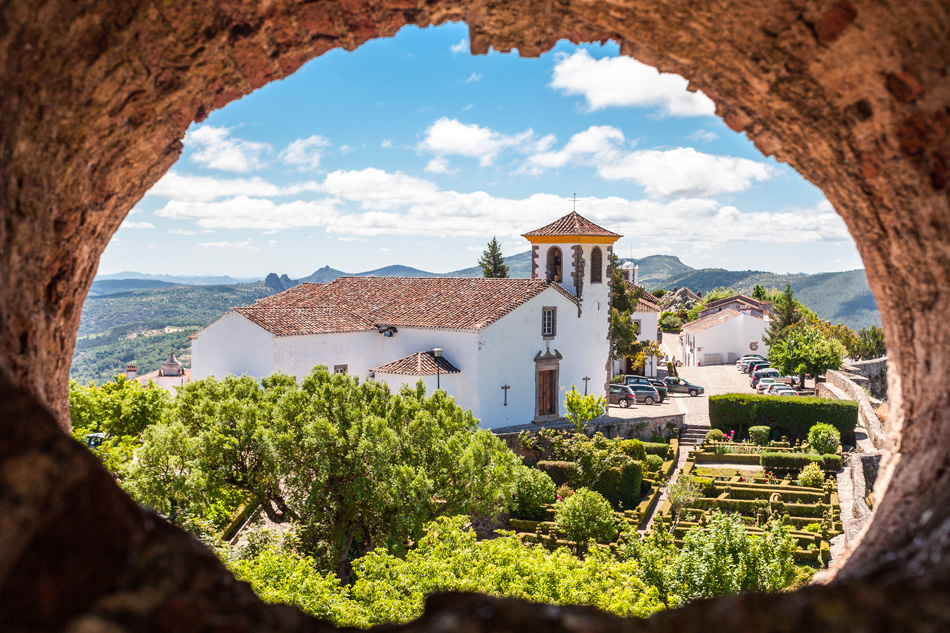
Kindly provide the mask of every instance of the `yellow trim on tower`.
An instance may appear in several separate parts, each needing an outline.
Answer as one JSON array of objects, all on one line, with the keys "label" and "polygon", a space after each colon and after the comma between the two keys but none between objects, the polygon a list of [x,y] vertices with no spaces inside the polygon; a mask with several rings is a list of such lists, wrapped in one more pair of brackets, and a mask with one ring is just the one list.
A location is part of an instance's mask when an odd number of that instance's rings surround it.
[{"label": "yellow trim on tower", "polygon": [[594,244],[613,244],[621,237],[597,236],[564,236],[522,236],[533,244],[569,244],[573,243]]}]

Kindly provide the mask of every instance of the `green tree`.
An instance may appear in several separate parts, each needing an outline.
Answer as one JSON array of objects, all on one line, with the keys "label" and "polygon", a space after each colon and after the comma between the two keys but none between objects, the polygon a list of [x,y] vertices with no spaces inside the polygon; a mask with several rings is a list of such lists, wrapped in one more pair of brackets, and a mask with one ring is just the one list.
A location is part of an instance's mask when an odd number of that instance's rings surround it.
[{"label": "green tree", "polygon": [[582,432],[589,422],[594,419],[604,414],[606,401],[604,397],[592,394],[588,395],[581,395],[572,384],[572,389],[566,394],[565,405],[566,412],[565,417],[573,423],[578,433]]},{"label": "green tree", "polygon": [[756,284],[753,289],[751,297],[757,300],[768,300],[768,293],[766,289],[760,284]]},{"label": "green tree", "polygon": [[146,386],[141,386],[138,382],[126,380],[125,375],[116,375],[112,380],[97,388],[93,383],[83,387],[74,381],[70,381],[69,398],[71,423],[75,433],[84,436],[89,433],[102,432],[115,436],[137,437],[145,428],[160,421],[169,407],[170,397],[167,391],[157,387],[151,382]]},{"label": "green tree", "polygon": [[874,325],[866,328],[861,328],[856,335],[853,346],[849,348],[849,356],[858,360],[869,360],[882,357],[887,354],[883,330],[880,326]]},{"label": "green tree", "polygon": [[353,377],[332,373],[319,365],[299,384],[291,377],[276,374],[258,383],[249,377],[195,381],[180,391],[170,422],[152,427],[135,462],[128,487],[138,499],[162,511],[217,517],[244,500],[261,504],[271,521],[299,523],[302,546],[342,579],[350,578],[350,561],[377,547],[404,553],[407,542],[420,538],[425,522],[445,513],[493,517],[509,506],[514,495],[516,470],[521,461],[489,432],[477,429],[477,420],[440,391],[427,398],[422,383],[393,395],[384,384],[371,381],[361,384]]},{"label": "green tree", "polygon": [[609,502],[600,494],[586,488],[580,488],[575,493],[565,500],[559,503],[555,511],[555,524],[558,531],[562,533],[580,549],[584,548],[589,540],[600,541],[610,541],[617,535],[617,522]]},{"label": "green tree", "polygon": [[768,358],[772,365],[785,375],[799,374],[803,386],[806,373],[816,377],[824,374],[828,369],[839,369],[846,352],[844,346],[838,341],[825,335],[815,326],[805,323],[799,323],[784,330],[782,336],[769,349]]},{"label": "green tree", "polygon": [[502,254],[500,245],[494,235],[492,239],[488,244],[486,248],[478,262],[482,269],[484,278],[507,278],[509,270]]},{"label": "green tree", "polygon": [[707,598],[750,591],[777,591],[787,586],[793,579],[796,543],[786,527],[776,521],[770,522],[762,536],[748,534],[740,516],[715,512],[708,526],[694,529],[686,534],[683,547],[673,563],[670,572],[673,597],[670,602],[674,604],[698,598]]}]

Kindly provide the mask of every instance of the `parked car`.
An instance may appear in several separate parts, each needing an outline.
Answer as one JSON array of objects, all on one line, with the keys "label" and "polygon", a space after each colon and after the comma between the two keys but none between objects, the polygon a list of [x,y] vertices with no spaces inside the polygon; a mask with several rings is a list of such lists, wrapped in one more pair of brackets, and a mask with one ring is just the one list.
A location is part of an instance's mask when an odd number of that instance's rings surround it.
[{"label": "parked car", "polygon": [[659,402],[662,403],[668,396],[668,391],[665,383],[661,380],[642,376],[630,375],[625,375],[623,378],[623,384],[630,386],[637,384],[641,384],[653,386],[657,390],[660,399]]},{"label": "parked car", "polygon": [[779,382],[773,382],[768,384],[763,393],[770,395],[776,395],[779,391],[786,390],[795,391],[786,384]]},{"label": "parked car", "polygon": [[679,377],[671,376],[665,378],[665,382],[670,393],[686,393],[691,396],[694,397],[704,392],[704,388],[698,385],[689,382]]},{"label": "parked car", "polygon": [[657,390],[652,385],[636,384],[627,387],[634,392],[637,402],[649,405],[660,402],[660,396]]},{"label": "parked car", "polygon": [[90,433],[85,436],[84,441],[87,447],[96,451],[100,445],[107,439],[109,439],[109,435],[102,432],[95,433]]},{"label": "parked car", "polygon": [[766,359],[760,358],[748,358],[738,362],[737,366],[740,371],[747,372],[750,365],[763,362],[767,362]]},{"label": "parked car", "polygon": [[613,405],[617,405],[623,408],[627,408],[636,402],[636,397],[632,389],[624,385],[612,384],[609,386],[608,399],[608,404]]},{"label": "parked car", "polygon": [[736,362],[736,366],[741,369],[741,365],[757,360],[765,360],[767,359],[763,356],[755,354],[751,354],[740,357]]},{"label": "parked car", "polygon": [[746,373],[752,374],[756,371],[760,369],[771,367],[771,364],[767,361],[756,361],[749,364],[746,369],[742,370]]},{"label": "parked car", "polygon": [[756,387],[757,393],[765,393],[771,385],[777,383],[777,378],[769,377],[764,378],[760,379]]},{"label": "parked car", "polygon": [[750,384],[751,388],[757,388],[758,383],[761,379],[766,377],[774,379],[780,377],[780,373],[777,369],[770,367],[759,369],[752,373]]}]

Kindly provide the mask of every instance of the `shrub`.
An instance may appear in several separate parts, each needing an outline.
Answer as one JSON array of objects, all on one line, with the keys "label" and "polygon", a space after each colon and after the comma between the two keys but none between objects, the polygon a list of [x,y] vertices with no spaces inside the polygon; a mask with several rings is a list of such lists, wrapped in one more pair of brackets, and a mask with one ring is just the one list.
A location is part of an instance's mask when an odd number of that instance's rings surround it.
[{"label": "shrub", "polygon": [[572,486],[576,484],[580,477],[580,467],[575,462],[559,461],[539,461],[536,465],[537,469],[547,474],[553,481],[558,486],[565,484]]},{"label": "shrub", "polygon": [[543,520],[547,518],[546,505],[554,503],[556,499],[555,484],[549,475],[534,468],[520,467],[516,475],[516,491],[512,511],[517,517],[530,520]]},{"label": "shrub", "polygon": [[754,426],[749,428],[749,437],[757,446],[764,446],[768,444],[771,430],[768,426]]},{"label": "shrub", "polygon": [[709,415],[712,428],[721,430],[736,429],[738,438],[747,437],[749,427],[758,425],[769,426],[774,437],[787,436],[792,439],[805,439],[810,428],[818,422],[824,422],[836,428],[844,438],[853,434],[858,418],[857,403],[853,401],[803,397],[790,398],[778,396],[739,394],[726,394],[709,397]]},{"label": "shrub", "polygon": [[555,514],[555,522],[557,530],[576,543],[583,544],[592,539],[599,542],[611,542],[617,533],[616,521],[610,504],[603,496],[596,492],[582,487],[572,496],[557,506]]},{"label": "shrub", "polygon": [[811,448],[816,452],[820,454],[835,454],[840,444],[840,433],[835,427],[828,424],[820,423],[811,427],[808,432],[808,442]]},{"label": "shrub", "polygon": [[825,479],[820,467],[815,463],[813,462],[806,465],[801,471],[797,480],[799,485],[807,487],[822,487]]},{"label": "shrub", "polygon": [[574,494],[574,489],[566,484],[563,484],[557,488],[556,493],[556,497],[560,499],[566,499],[570,497]]},{"label": "shrub", "polygon": [[663,462],[663,458],[658,455],[652,454],[647,456],[645,461],[647,468],[648,472],[658,472],[662,466]]},{"label": "shrub", "polygon": [[830,472],[836,472],[842,468],[842,456],[835,454],[827,454],[822,456],[823,466],[824,470]]},{"label": "shrub", "polygon": [[760,455],[760,462],[763,468],[767,470],[773,470],[777,469],[788,470],[799,470],[812,463],[823,463],[822,457],[812,454],[777,452],[767,452]]},{"label": "shrub", "polygon": [[627,439],[619,441],[619,447],[622,452],[635,460],[640,461],[644,460],[646,456],[646,452],[644,443],[637,439]]},{"label": "shrub", "polygon": [[719,442],[724,441],[725,437],[723,431],[718,428],[714,428],[707,433],[705,439],[708,441]]},{"label": "shrub", "polygon": [[646,455],[657,455],[664,458],[670,453],[670,445],[664,442],[644,442],[643,444]]},{"label": "shrub", "polygon": [[819,534],[823,531],[822,530],[821,524],[816,522],[817,523],[811,523],[807,525],[803,528],[803,532],[804,531],[812,533]]},{"label": "shrub", "polygon": [[601,494],[607,499],[613,508],[618,509],[622,508],[629,509],[634,508],[639,503],[642,475],[642,462],[631,461],[627,463],[608,469],[601,474],[597,481],[593,483],[592,489]]}]

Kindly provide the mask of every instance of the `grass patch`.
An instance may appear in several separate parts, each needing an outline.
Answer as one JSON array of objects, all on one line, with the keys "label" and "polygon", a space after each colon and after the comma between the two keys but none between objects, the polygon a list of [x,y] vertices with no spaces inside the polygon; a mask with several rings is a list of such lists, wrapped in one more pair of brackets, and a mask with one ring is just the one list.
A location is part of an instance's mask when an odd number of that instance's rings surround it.
[{"label": "grass patch", "polygon": [[765,471],[762,468],[738,470],[733,468],[717,467],[707,467],[697,466],[693,471],[697,476],[704,477],[730,477],[735,476],[737,472],[744,477],[763,475]]}]

